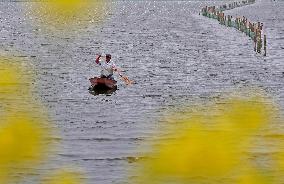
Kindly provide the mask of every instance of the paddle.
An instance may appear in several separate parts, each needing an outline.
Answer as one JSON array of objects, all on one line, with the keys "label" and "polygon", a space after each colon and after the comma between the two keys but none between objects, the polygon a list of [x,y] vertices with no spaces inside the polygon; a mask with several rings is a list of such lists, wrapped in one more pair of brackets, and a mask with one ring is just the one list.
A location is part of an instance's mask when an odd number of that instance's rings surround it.
[{"label": "paddle", "polygon": [[126,85],[130,85],[133,84],[134,81],[130,80],[127,76],[122,74],[120,69],[116,68],[114,68],[114,72],[115,71],[119,74],[120,78],[124,81]]}]

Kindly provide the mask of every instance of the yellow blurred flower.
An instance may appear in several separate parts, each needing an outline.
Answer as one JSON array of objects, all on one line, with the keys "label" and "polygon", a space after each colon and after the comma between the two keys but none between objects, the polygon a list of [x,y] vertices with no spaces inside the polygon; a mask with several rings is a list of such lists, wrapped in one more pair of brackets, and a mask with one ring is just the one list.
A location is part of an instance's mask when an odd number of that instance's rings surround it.
[{"label": "yellow blurred flower", "polygon": [[13,173],[27,173],[43,160],[48,153],[46,153],[51,142],[50,135],[51,137],[51,130],[48,125],[47,116],[44,112],[42,107],[35,100],[32,91],[33,71],[31,67],[27,68],[27,63],[11,58],[1,57],[0,60],[0,134],[0,183],[4,183],[7,181],[16,180],[10,175]]},{"label": "yellow blurred flower", "polygon": [[110,5],[108,1],[102,0],[48,0],[46,1],[40,1],[34,4],[30,11],[33,12],[31,16],[36,20],[42,25],[45,25],[47,29],[65,31],[71,31],[70,27],[75,27],[77,30],[90,24],[91,23],[97,23],[101,22],[110,10]]},{"label": "yellow blurred flower", "polygon": [[224,115],[227,121],[226,123],[233,126],[231,128],[236,129],[242,131],[248,131],[252,132],[259,129],[260,128],[268,123],[272,114],[273,110],[271,105],[264,102],[263,98],[259,98],[251,100],[240,99],[236,98],[228,101],[224,108],[226,108]]},{"label": "yellow blurred flower", "polygon": [[46,137],[46,133],[40,125],[40,124],[34,121],[29,115],[25,114],[10,116],[6,123],[2,123],[0,126],[0,141],[1,149],[4,149],[0,153],[0,163],[18,163],[25,162],[38,159],[42,153],[45,144],[43,144]]},{"label": "yellow blurred flower", "polygon": [[189,130],[183,130],[173,133],[179,135],[172,140],[165,139],[160,141],[158,146],[155,146],[153,152],[150,156],[153,159],[146,159],[145,162],[142,162],[143,166],[142,172],[145,174],[144,179],[148,180],[152,180],[155,178],[178,178],[182,180],[188,180],[192,178],[205,176],[212,178],[220,176],[224,176],[233,170],[240,160],[240,149],[230,141],[234,138],[232,136],[224,132],[208,131],[200,126],[192,128]]},{"label": "yellow blurred flower", "polygon": [[25,95],[30,94],[32,80],[31,80],[33,75],[31,71],[26,70],[26,67],[22,64],[25,64],[21,61],[18,61],[14,59],[10,58],[0,58],[0,98],[3,99],[10,97],[8,96],[13,96],[13,98],[17,97],[17,95]]},{"label": "yellow blurred flower", "polygon": [[260,173],[261,171],[257,169],[251,170],[253,169],[248,170],[247,168],[247,172],[246,170],[245,174],[238,178],[236,184],[271,184],[275,182],[270,178],[268,177],[263,173]]},{"label": "yellow blurred flower", "polygon": [[[195,108],[183,108],[183,114],[175,113],[168,118],[170,124],[163,125],[160,137],[146,157],[149,158],[139,163],[138,178],[145,182],[158,183],[165,183],[175,181],[174,183],[201,183],[205,181],[212,183],[237,173],[243,167],[249,167],[251,163],[247,161],[249,155],[252,138],[257,135],[258,131],[268,125],[274,112],[272,107],[272,103],[267,103],[264,98],[251,96],[246,98],[234,97],[211,104],[208,106]],[[240,183],[253,182],[257,182],[261,175],[254,174],[246,175],[239,179]]]},{"label": "yellow blurred flower", "polygon": [[26,172],[30,168],[34,168],[43,158],[46,155],[47,147],[49,143],[48,141],[49,131],[43,123],[35,120],[30,114],[26,113],[14,113],[1,118],[0,121],[0,149],[1,147],[0,156],[0,173],[5,172],[2,176],[2,178],[8,178],[9,174],[14,171]]},{"label": "yellow blurred flower", "polygon": [[43,180],[43,184],[82,184],[83,182],[83,177],[81,173],[76,171],[63,170],[59,170],[61,171],[58,171],[54,174],[52,175],[44,181]]},{"label": "yellow blurred flower", "polygon": [[5,170],[7,169],[2,166],[0,166],[0,183],[6,184],[8,180],[8,175],[9,175],[7,170]]}]

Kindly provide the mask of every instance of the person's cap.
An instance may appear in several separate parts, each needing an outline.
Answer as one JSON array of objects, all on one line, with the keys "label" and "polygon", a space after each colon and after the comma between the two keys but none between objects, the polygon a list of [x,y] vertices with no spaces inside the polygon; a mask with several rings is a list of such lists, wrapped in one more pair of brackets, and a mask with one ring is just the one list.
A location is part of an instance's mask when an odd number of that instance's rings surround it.
[{"label": "person's cap", "polygon": [[107,59],[108,58],[111,58],[111,54],[106,54]]}]

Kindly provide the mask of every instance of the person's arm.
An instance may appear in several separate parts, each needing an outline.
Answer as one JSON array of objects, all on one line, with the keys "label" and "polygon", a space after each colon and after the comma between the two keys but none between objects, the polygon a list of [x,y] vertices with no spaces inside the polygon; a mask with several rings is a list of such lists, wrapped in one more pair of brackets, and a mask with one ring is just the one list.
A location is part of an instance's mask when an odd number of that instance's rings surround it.
[{"label": "person's arm", "polygon": [[99,59],[101,58],[101,54],[100,56],[99,54],[95,61],[98,65],[100,63]]},{"label": "person's arm", "polygon": [[114,64],[112,67],[114,71],[118,71],[118,69]]},{"label": "person's arm", "polygon": [[112,67],[113,71],[118,71],[119,73],[119,70],[116,66],[114,62],[112,62]]}]

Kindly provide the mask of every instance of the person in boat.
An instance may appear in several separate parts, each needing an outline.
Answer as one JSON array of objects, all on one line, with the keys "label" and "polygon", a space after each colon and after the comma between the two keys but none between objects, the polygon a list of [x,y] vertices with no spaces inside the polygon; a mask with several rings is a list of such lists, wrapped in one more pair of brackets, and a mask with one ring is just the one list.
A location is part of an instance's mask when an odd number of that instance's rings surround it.
[{"label": "person in boat", "polygon": [[101,76],[99,77],[103,78],[107,78],[113,80],[114,80],[113,73],[115,71],[117,71],[117,69],[114,62],[111,59],[111,54],[106,54],[105,57],[105,61],[104,58],[103,60],[104,56],[100,55],[99,54],[95,61],[95,62],[101,66]]}]

